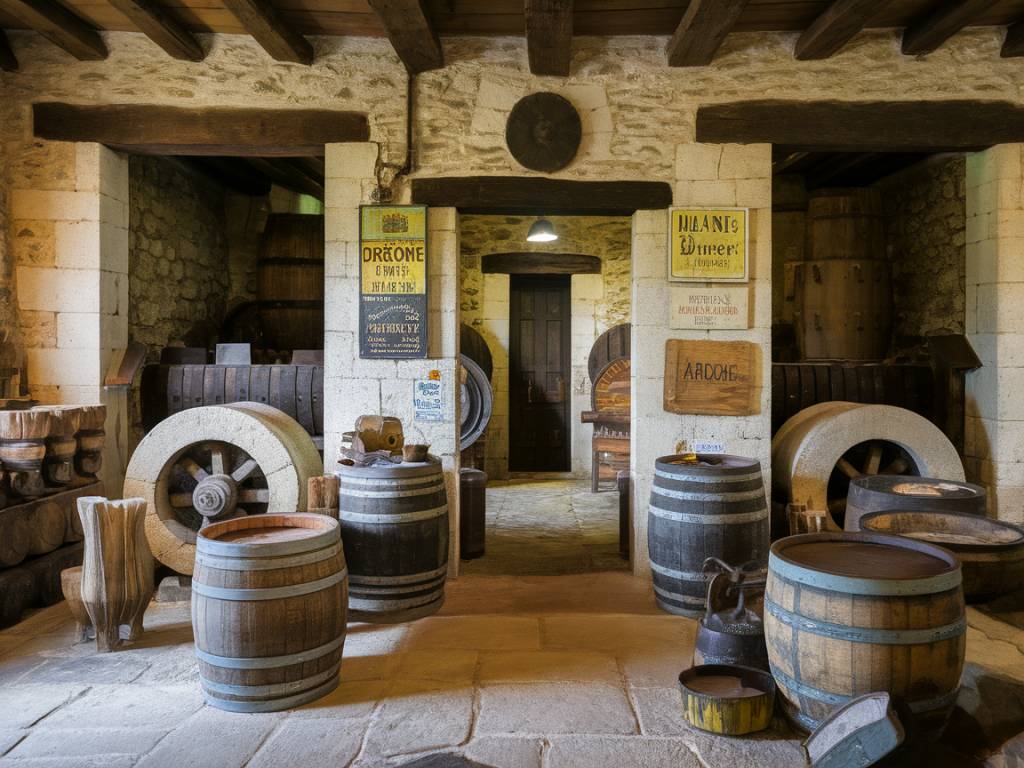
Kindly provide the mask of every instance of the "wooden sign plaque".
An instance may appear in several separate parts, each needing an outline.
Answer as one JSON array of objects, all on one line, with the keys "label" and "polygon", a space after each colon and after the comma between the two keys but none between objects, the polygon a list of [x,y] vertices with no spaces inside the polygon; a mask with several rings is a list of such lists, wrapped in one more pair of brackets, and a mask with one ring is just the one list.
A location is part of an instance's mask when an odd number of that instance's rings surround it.
[{"label": "wooden sign plaque", "polygon": [[747,342],[692,341],[673,339],[667,341],[665,350],[664,411],[681,414],[740,416],[760,413],[759,350],[757,345]]}]

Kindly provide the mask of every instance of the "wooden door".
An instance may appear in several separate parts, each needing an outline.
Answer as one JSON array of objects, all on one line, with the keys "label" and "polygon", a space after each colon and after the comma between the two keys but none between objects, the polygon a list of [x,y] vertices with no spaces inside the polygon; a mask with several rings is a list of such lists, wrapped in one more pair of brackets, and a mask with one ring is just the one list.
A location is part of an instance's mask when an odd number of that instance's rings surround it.
[{"label": "wooden door", "polygon": [[569,415],[571,319],[570,276],[512,275],[510,285],[510,437],[509,467],[511,471],[569,471],[571,464]]}]

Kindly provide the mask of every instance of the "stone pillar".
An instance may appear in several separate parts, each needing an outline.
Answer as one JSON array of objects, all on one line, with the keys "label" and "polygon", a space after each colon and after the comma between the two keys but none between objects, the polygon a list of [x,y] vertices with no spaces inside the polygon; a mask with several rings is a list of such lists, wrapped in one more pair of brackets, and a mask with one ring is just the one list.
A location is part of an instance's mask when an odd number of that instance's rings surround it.
[{"label": "stone pillar", "polygon": [[[445,472],[449,503],[451,534],[450,573],[456,575],[458,567],[459,372],[458,367],[458,213],[453,208],[435,208],[428,210],[428,358],[423,360],[364,360],[359,358],[359,204],[371,202],[378,148],[374,143],[327,144],[325,191],[325,424],[324,453],[325,469],[332,470],[338,458],[342,433],[351,430],[357,417],[364,414],[394,415],[402,420],[407,442],[429,442],[431,453],[441,458]],[[428,379],[434,370],[440,373],[446,399],[445,421],[438,423],[415,422],[413,405],[414,381]]]},{"label": "stone pillar", "polygon": [[968,156],[966,170],[966,333],[984,367],[966,375],[965,469],[968,479],[985,484],[989,491],[989,514],[1009,522],[1024,523],[1024,396],[1024,272],[1024,217],[1022,144],[1005,144]]},{"label": "stone pillar", "polygon": [[128,342],[128,158],[95,143],[51,144],[53,151],[46,154],[47,173],[15,177],[11,197],[11,238],[15,252],[18,307],[25,344],[29,384],[32,395],[44,403],[101,403],[107,405],[106,442],[102,474],[108,497],[119,497],[127,461],[127,394],[122,388],[106,390],[103,386],[104,377]]},{"label": "stone pillar", "polygon": [[[650,578],[647,539],[648,502],[656,457],[674,453],[678,442],[690,445],[695,441],[723,442],[727,452],[760,460],[767,490],[770,486],[771,257],[771,145],[712,145],[691,143],[678,146],[674,198],[675,206],[750,208],[749,302],[751,327],[747,330],[691,331],[669,330],[670,285],[668,277],[669,216],[667,211],[638,211],[633,217],[632,274],[632,389],[631,460],[634,524],[633,573]],[[748,341],[761,345],[760,414],[743,417],[732,417],[670,414],[663,409],[665,345],[669,339]]]},{"label": "stone pillar", "polygon": [[492,355],[493,370],[491,379],[493,396],[492,416],[486,431],[486,455],[485,468],[489,479],[502,479],[508,477],[509,435],[509,365],[510,315],[510,276],[506,274],[489,274],[483,274],[483,299],[482,306],[483,326],[480,330],[488,344]]}]

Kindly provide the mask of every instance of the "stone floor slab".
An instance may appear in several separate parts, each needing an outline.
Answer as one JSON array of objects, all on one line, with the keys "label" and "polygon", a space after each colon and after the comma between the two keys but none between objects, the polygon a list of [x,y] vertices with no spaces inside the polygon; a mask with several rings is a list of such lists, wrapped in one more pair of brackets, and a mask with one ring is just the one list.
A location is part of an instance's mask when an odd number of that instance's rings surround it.
[{"label": "stone floor slab", "polygon": [[0,728],[0,756],[4,755],[8,752],[30,732],[26,729],[16,729]]},{"label": "stone floor slab", "polygon": [[105,755],[129,755],[140,756],[150,751],[166,734],[168,729],[151,728],[120,728],[84,729],[69,731],[35,728],[7,754],[8,758],[66,758]]},{"label": "stone floor slab", "polygon": [[129,755],[100,755],[91,757],[79,756],[67,758],[12,758],[6,757],[0,758],[0,768],[133,768],[137,763],[138,757]]},{"label": "stone floor slab", "polygon": [[480,709],[476,731],[481,734],[562,734],[579,733],[602,734],[631,734],[637,732],[638,726],[630,704],[621,688],[605,684],[585,683],[527,683],[523,684],[498,684],[485,686],[480,689]]},{"label": "stone floor slab", "polygon": [[225,712],[205,706],[163,739],[156,748],[139,761],[138,768],[240,768],[254,755],[268,735],[282,719],[284,715],[274,714],[242,714]]},{"label": "stone floor slab", "polygon": [[90,688],[86,693],[40,721],[37,727],[46,729],[61,728],[140,728],[158,726],[171,730],[189,717],[203,706],[203,697],[198,685],[155,686],[133,685],[103,685]]},{"label": "stone floor slab", "polygon": [[[628,766],[642,766],[646,768],[712,768],[701,764],[696,756],[682,740],[657,740],[637,738],[615,738],[584,736],[552,736],[550,747],[546,753],[545,768],[624,768]],[[787,768],[803,768],[800,766],[790,766]]]},{"label": "stone floor slab", "polygon": [[493,650],[537,650],[540,646],[540,629],[538,620],[533,618],[497,616],[482,616],[462,617],[457,619],[436,616],[421,620],[410,627],[405,646],[408,650],[430,648]]},{"label": "stone floor slab", "polygon": [[70,658],[52,658],[31,672],[31,683],[63,685],[83,685],[129,683],[141,676],[150,666],[148,662],[142,661],[123,651]]},{"label": "stone floor slab", "polygon": [[386,696],[372,722],[366,738],[366,751],[368,755],[385,757],[447,748],[462,744],[468,738],[473,718],[473,690],[471,686],[447,686],[443,683],[424,681],[397,681]]},{"label": "stone floor slab", "polygon": [[301,766],[305,768],[340,768],[352,762],[359,753],[365,728],[365,722],[360,726],[358,721],[347,721],[341,728],[333,719],[325,720],[306,719],[302,720],[289,720],[283,723],[260,748],[249,762],[246,768],[282,768],[286,766]]},{"label": "stone floor slab", "polygon": [[507,682],[552,682],[557,681],[602,682],[616,685],[620,684],[620,673],[615,657],[609,654],[572,651],[507,651],[503,652],[484,652],[481,656],[480,679],[482,683]]},{"label": "stone floor slab", "polygon": [[624,621],[622,617],[613,615],[567,615],[545,617],[542,622],[542,635],[544,648],[588,649],[599,651],[640,650],[645,651],[663,649],[675,652],[687,647],[692,648],[692,640],[695,636],[696,622],[682,617],[668,616],[640,616]]},{"label": "stone floor slab", "polygon": [[493,768],[541,768],[542,763],[543,741],[535,738],[500,736],[481,736],[470,742],[464,749],[464,753],[467,758]]},{"label": "stone floor slab", "polygon": [[77,697],[86,689],[82,686],[40,685],[17,686],[0,686],[0,728],[28,728],[55,710]]},{"label": "stone floor slab", "polygon": [[367,681],[341,682],[336,690],[318,700],[291,711],[289,715],[290,719],[323,719],[328,718],[340,720],[369,718],[378,702],[384,698],[389,683],[382,680],[369,680]]},{"label": "stone floor slab", "polygon": [[410,651],[401,655],[393,676],[400,679],[445,681],[466,684],[473,683],[479,656],[477,651],[464,650],[431,649]]}]

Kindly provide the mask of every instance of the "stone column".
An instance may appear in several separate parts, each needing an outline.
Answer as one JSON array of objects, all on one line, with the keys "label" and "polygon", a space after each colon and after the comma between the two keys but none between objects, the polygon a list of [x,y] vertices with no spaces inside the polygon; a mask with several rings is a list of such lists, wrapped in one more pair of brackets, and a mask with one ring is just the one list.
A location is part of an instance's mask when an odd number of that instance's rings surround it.
[{"label": "stone column", "polygon": [[28,380],[32,395],[45,403],[101,403],[107,406],[106,440],[102,476],[108,497],[120,496],[127,459],[127,393],[121,388],[108,390],[103,387],[104,377],[128,342],[128,158],[95,143],[47,143],[50,150],[41,157],[47,163],[47,173],[16,174],[11,185],[11,240],[14,246],[19,313],[26,349]]},{"label": "stone column", "polygon": [[[675,206],[750,208],[749,302],[750,330],[685,331],[669,329],[670,284],[668,277],[669,216],[667,211],[638,211],[633,217],[632,276],[632,456],[634,533],[633,558],[634,574],[650,578],[647,542],[647,510],[656,457],[674,453],[678,443],[692,445],[694,441],[713,441],[723,443],[727,452],[760,460],[767,490],[770,486],[771,252],[771,145],[712,145],[692,143],[678,146],[674,198]],[[732,417],[670,414],[663,409],[665,345],[669,339],[748,341],[761,345],[760,414],[743,417]]]},{"label": "stone column", "polygon": [[968,479],[987,485],[989,492],[989,514],[1013,523],[1024,522],[1024,332],[1024,217],[1022,144],[1005,144],[968,156],[966,172],[966,332],[984,367],[966,375],[965,467]]},{"label": "stone column", "polygon": [[[423,360],[364,360],[359,358],[359,205],[371,202],[379,146],[372,143],[326,145],[325,212],[325,424],[324,453],[325,469],[332,470],[338,458],[342,433],[352,429],[356,419],[365,413],[395,416],[402,420],[407,442],[429,442],[431,453],[441,458],[445,470],[450,516],[450,573],[455,576],[458,568],[459,371],[458,366],[458,215],[454,208],[435,208],[428,210],[428,358]],[[440,373],[446,400],[445,421],[438,423],[415,422],[413,405],[414,381],[428,379],[434,370]]]}]

